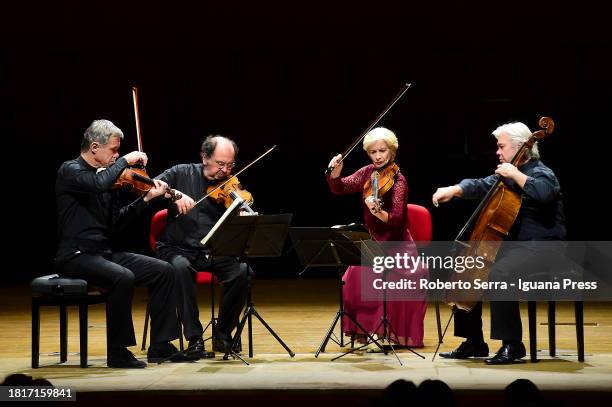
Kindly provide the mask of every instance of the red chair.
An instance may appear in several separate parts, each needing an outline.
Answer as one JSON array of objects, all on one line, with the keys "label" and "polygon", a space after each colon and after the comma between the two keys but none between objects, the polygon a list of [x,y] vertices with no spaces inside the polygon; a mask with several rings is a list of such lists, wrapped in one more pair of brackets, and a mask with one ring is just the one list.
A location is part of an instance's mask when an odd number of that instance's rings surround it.
[{"label": "red chair", "polygon": [[[211,291],[211,318],[210,320],[204,329],[204,334],[210,326],[212,334],[207,340],[211,338],[214,334],[217,320],[215,313],[215,291],[214,284],[219,282],[212,272],[204,271],[196,271],[195,282],[199,285],[210,285]],[[152,218],[150,226],[149,241],[150,247],[154,252],[156,249],[157,239],[166,226],[167,216],[167,209],[156,212]],[[148,331],[149,313],[149,306],[147,306],[144,329],[143,331],[142,350],[145,350],[146,346],[146,340]],[[180,349],[183,350],[183,340],[182,329],[181,327],[180,342]]]},{"label": "red chair", "polygon": [[414,241],[419,243],[419,247],[426,247],[432,239],[432,219],[429,210],[423,206],[412,204],[407,204],[407,227]]},{"label": "red chair", "polygon": [[[427,208],[418,205],[408,204],[407,207],[407,226],[413,239],[419,248],[424,248],[428,246],[432,238],[432,220],[431,215]],[[439,302],[435,301],[435,307],[437,326],[439,341],[442,342],[442,334]]]}]

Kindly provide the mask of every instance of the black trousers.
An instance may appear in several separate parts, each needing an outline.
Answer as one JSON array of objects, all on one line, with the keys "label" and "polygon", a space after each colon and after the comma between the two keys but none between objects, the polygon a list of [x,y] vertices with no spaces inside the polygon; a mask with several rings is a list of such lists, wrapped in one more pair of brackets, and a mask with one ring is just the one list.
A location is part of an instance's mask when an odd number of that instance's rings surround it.
[{"label": "black trousers", "polygon": [[[489,273],[489,282],[504,282],[515,281],[518,277],[527,278],[535,273],[545,272],[551,265],[550,258],[559,255],[548,251],[536,250],[536,248],[527,246],[523,247],[513,243],[511,248],[501,254]],[[507,341],[522,341],[522,325],[518,300],[519,294],[518,289],[510,287],[506,290],[490,293],[491,323],[491,339]],[[482,325],[482,302],[480,302],[469,312],[459,310],[455,311],[455,322],[454,335],[478,341],[483,340]]]},{"label": "black trousers", "polygon": [[246,264],[239,262],[236,258],[226,257],[209,258],[202,256],[190,259],[183,253],[167,250],[159,256],[174,266],[177,282],[176,288],[183,325],[185,338],[189,339],[200,338],[203,334],[203,328],[199,318],[199,314],[195,276],[196,270],[211,271],[223,285],[222,297],[219,309],[217,328],[217,333],[222,339],[230,340],[232,332],[239,323],[240,314],[243,309],[247,299],[249,279],[250,279]]},{"label": "black trousers", "polygon": [[149,301],[151,321],[151,344],[170,341],[178,338],[179,326],[176,311],[175,280],[173,267],[166,262],[158,259],[138,254],[124,252],[104,253],[105,254],[84,253],[71,259],[65,263],[57,265],[57,271],[60,275],[71,278],[83,278],[90,284],[108,290],[107,311],[107,339],[108,347],[128,347],[136,344],[131,310],[134,285],[143,285],[148,287],[150,297]]}]

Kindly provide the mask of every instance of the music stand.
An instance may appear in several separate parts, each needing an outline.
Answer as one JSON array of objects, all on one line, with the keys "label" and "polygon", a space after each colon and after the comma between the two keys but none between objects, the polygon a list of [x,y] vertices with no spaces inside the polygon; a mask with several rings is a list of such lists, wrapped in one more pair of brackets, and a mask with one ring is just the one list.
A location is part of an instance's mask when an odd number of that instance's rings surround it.
[{"label": "music stand", "polygon": [[[369,258],[373,258],[373,251],[381,251],[380,246],[367,244],[373,242],[370,235],[365,229],[357,230],[343,230],[338,228],[320,227],[292,227],[289,232],[300,261],[305,267],[301,274],[309,267],[334,266],[338,269],[338,276],[339,308],[320,346],[315,355],[317,358],[324,351],[330,339],[340,346],[344,347],[343,321],[342,317],[346,316],[362,332],[366,335],[371,342],[376,344],[385,355],[387,351],[373,338],[353,316],[344,310],[343,293],[344,282],[342,278],[345,267],[352,265],[362,265],[362,246],[367,248]],[[340,320],[340,341],[332,337],[336,325]]]},{"label": "music stand", "polygon": [[[240,262],[246,263],[248,269],[252,270],[248,262],[249,258],[262,257],[280,257],[293,214],[241,216],[236,215],[244,201],[238,196],[206,237],[202,239],[201,243],[210,250],[212,256],[220,256],[237,257]],[[253,314],[284,348],[292,358],[295,354],[291,350],[258,313],[253,303],[251,293],[251,283],[249,278],[247,300],[247,305],[242,318],[238,325],[229,354],[240,359],[248,365],[249,364],[232,351],[239,341],[246,322],[248,322],[249,358],[253,358],[252,318]],[[227,359],[228,353],[223,357]]]},{"label": "music stand", "polygon": [[[399,343],[397,333],[395,333],[389,320],[388,321],[387,306],[387,290],[386,286],[388,270],[384,270],[382,274],[383,286],[383,300],[382,298],[383,310],[382,316],[380,322],[374,330],[374,332],[378,332],[378,330],[382,328],[383,332],[382,337],[377,338],[383,343],[387,342],[392,352],[402,366],[404,365],[393,347],[391,334],[395,334],[394,342]],[[343,354],[331,360],[338,359],[356,351],[371,344],[373,340],[371,337],[366,343],[356,348],[351,349]],[[425,360],[425,357],[412,349],[411,347],[406,347],[409,351]],[[375,344],[380,347],[378,343]]]}]

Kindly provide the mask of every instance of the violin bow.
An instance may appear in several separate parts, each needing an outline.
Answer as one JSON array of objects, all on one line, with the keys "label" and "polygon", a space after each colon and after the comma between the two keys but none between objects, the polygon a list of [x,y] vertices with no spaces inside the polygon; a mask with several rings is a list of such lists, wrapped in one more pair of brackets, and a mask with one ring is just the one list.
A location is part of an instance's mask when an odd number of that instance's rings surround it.
[{"label": "violin bow", "polygon": [[142,144],[141,132],[139,116],[138,101],[138,88],[134,86],[133,85],[132,90],[133,102],[136,127],[137,143],[138,147],[138,151],[142,152],[143,151]]},{"label": "violin bow", "polygon": [[[405,83],[400,90],[392,100],[387,106],[368,127],[351,145],[344,153],[340,159],[339,163],[343,161],[347,155],[351,153],[354,149],[365,137],[382,119],[393,107],[406,92],[411,86],[411,83]],[[335,167],[331,166],[324,171],[326,175],[331,173]]]}]

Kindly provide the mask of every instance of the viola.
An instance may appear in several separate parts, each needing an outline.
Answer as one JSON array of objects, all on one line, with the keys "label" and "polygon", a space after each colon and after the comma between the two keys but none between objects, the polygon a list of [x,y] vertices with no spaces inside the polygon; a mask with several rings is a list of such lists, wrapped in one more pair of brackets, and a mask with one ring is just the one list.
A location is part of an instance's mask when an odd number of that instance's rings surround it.
[{"label": "viola", "polygon": [[229,208],[238,195],[248,206],[253,204],[254,200],[251,193],[242,187],[242,185],[236,176],[232,176],[225,182],[218,187],[216,186],[209,186],[207,189],[207,196],[219,204],[223,204],[227,208]]},{"label": "viola", "polygon": [[268,154],[276,148],[276,144],[260,156],[244,167],[233,176],[232,176],[225,181],[218,185],[208,187],[207,192],[204,196],[195,202],[193,208],[206,199],[210,197],[214,197],[218,203],[223,203],[226,207],[230,206],[236,197],[241,197],[245,202],[242,208],[253,214],[254,214],[249,205],[253,204],[253,199],[251,194],[243,188],[237,178],[238,175],[243,172]]},{"label": "viola", "polygon": [[383,204],[382,197],[393,187],[400,169],[398,165],[394,162],[390,162],[380,169],[373,172],[369,180],[368,179],[364,185],[363,194],[364,199],[370,196],[374,197],[376,204],[376,210],[378,213],[381,209]]}]

